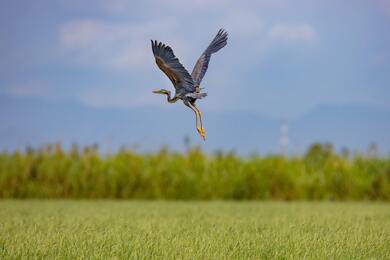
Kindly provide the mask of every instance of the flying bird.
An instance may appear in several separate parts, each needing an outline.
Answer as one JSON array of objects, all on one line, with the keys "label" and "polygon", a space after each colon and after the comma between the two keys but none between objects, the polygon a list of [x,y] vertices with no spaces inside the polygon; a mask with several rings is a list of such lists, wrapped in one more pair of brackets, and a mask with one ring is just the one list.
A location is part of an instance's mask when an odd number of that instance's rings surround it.
[{"label": "flying bird", "polygon": [[211,56],[222,48],[227,45],[228,34],[222,29],[220,29],[212,41],[196,62],[191,75],[189,73],[174,54],[172,48],[160,42],[155,41],[151,41],[153,52],[157,66],[165,73],[172,83],[175,89],[175,93],[172,98],[170,91],[165,89],[154,90],[153,93],[166,95],[168,103],[174,103],[180,100],[195,113],[196,124],[196,128],[201,137],[205,140],[205,131],[202,124],[202,114],[195,104],[197,99],[201,99],[207,96],[207,93],[202,91],[200,84],[208,68]]}]

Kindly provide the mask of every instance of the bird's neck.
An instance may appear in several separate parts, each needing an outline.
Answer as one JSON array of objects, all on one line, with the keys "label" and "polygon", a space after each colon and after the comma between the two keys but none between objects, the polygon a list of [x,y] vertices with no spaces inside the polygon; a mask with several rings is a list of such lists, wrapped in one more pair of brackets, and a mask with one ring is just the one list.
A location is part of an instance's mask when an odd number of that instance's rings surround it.
[{"label": "bird's neck", "polygon": [[168,93],[164,93],[167,95],[167,101],[170,103],[175,103],[179,98],[176,96],[175,95],[172,99],[171,96],[171,92],[169,91],[166,92]]}]

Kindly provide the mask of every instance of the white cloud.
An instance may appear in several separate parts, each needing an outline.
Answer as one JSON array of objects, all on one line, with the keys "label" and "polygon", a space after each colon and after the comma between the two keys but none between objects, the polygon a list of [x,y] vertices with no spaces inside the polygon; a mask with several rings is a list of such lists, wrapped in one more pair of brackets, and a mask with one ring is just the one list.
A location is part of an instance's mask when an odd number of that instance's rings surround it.
[{"label": "white cloud", "polygon": [[309,25],[307,24],[294,25],[290,24],[282,23],[281,24],[277,24],[272,27],[270,31],[270,38],[274,40],[282,41],[288,43],[293,43],[310,42],[314,40],[316,36],[315,30]]},{"label": "white cloud", "polygon": [[118,55],[113,56],[111,60],[109,62],[110,67],[116,69],[124,69],[128,67],[142,67],[148,64],[150,65],[150,59],[151,55],[150,50],[146,51],[144,47],[137,46],[122,50]]},{"label": "white cloud", "polygon": [[[223,12],[209,11],[214,13],[206,20],[194,21],[194,14],[179,14],[172,19],[162,16],[157,20],[143,19],[141,23],[136,23],[130,19],[125,19],[120,21],[109,19],[83,19],[73,20],[63,24],[59,30],[59,44],[68,62],[90,68],[100,68],[123,71],[131,81],[128,88],[122,88],[122,82],[117,82],[109,87],[101,85],[86,87],[76,95],[82,102],[92,106],[105,106],[132,107],[155,103],[155,96],[150,93],[152,88],[167,88],[172,90],[171,83],[165,75],[158,70],[154,63],[150,45],[150,39],[156,39],[170,45],[179,59],[189,71],[203,50],[211,40],[220,26],[225,28],[229,34],[229,43],[227,47],[212,58],[210,71],[203,81],[206,88],[210,85],[210,93],[217,90],[219,85],[225,92],[237,86],[232,82],[240,82],[236,75],[262,62],[263,58],[270,53],[273,48],[277,48],[276,42],[298,43],[312,41],[315,37],[314,29],[306,24],[293,25],[280,23],[273,26],[265,20],[256,12],[248,8],[229,8]],[[195,13],[203,12],[199,9],[212,7],[208,1],[199,0],[187,5],[198,9]],[[223,107],[227,99],[220,103],[216,99],[213,104],[214,108]],[[166,8],[177,0],[168,0]],[[240,65],[239,69],[228,61],[233,61]],[[181,1],[178,5],[184,5]]]},{"label": "white cloud", "polygon": [[96,20],[90,20],[86,19],[82,20],[71,21],[63,25],[60,29],[59,37],[61,45],[66,48],[72,50],[84,48],[89,48],[97,45],[101,45],[113,40],[121,36],[125,32],[119,28],[114,27]]},{"label": "white cloud", "polygon": [[[143,68],[150,64],[152,57],[150,49],[150,40],[156,36],[165,34],[174,39],[176,38],[172,34],[177,24],[169,20],[142,24],[122,23],[112,23],[99,20],[91,20],[86,19],[82,20],[77,20],[66,23],[59,29],[59,40],[61,48],[66,55],[83,65],[93,66],[97,66],[114,69]],[[179,38],[177,41],[179,46],[181,41]],[[185,50],[185,48],[181,48],[178,50]]]},{"label": "white cloud", "polygon": [[248,10],[235,10],[235,11],[227,15],[222,23],[229,30],[229,34],[235,37],[240,38],[255,38],[259,36],[263,32],[265,25],[264,23],[257,14]]}]

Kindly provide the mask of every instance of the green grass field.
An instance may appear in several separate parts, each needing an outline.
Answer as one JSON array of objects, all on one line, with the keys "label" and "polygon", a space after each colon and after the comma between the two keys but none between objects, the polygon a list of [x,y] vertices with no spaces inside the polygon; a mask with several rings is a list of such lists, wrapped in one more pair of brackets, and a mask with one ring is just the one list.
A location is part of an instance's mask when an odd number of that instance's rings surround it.
[{"label": "green grass field", "polygon": [[313,259],[324,258],[342,259],[371,258],[381,259],[390,258],[390,204],[382,203],[280,202],[198,202],[130,201],[67,201],[49,200],[45,201],[33,200],[2,200],[0,204],[0,259],[17,258],[61,258],[65,259],[82,258],[126,258],[149,259],[157,258],[172,259],[219,259],[234,258],[238,259],[271,258],[309,258]]}]

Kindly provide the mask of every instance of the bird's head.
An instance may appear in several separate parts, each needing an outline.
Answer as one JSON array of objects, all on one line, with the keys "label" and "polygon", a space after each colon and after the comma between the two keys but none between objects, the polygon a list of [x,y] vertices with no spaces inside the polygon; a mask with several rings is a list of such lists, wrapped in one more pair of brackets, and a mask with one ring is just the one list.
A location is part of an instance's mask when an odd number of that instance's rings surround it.
[{"label": "bird's head", "polygon": [[158,94],[169,94],[169,91],[165,89],[157,89],[159,90],[154,90],[153,93]]}]

